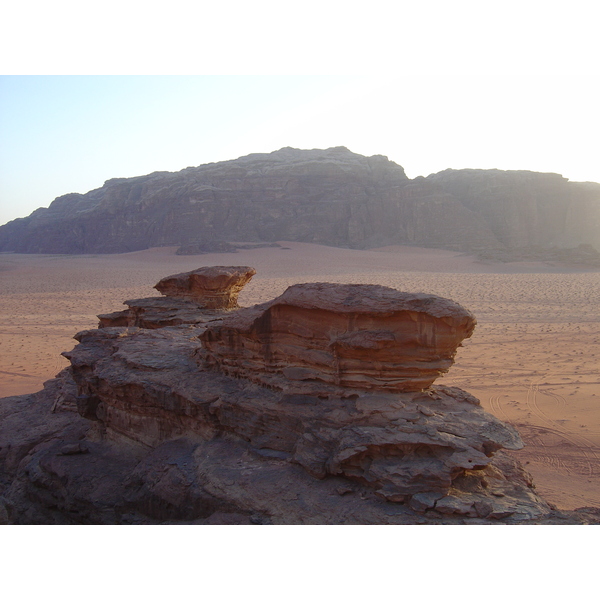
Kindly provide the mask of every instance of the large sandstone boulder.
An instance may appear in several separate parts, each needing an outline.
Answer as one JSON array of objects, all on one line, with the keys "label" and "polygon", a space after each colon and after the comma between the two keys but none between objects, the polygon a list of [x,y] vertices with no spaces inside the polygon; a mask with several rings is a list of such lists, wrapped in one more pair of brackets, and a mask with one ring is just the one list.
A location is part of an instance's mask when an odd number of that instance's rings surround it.
[{"label": "large sandstone boulder", "polygon": [[316,283],[294,285],[275,300],[236,312],[219,324],[208,329],[201,337],[208,354],[208,363],[217,365],[224,373],[281,389],[311,390],[315,382],[356,389],[403,392],[423,390],[452,366],[456,351],[461,342],[472,334],[476,321],[469,311],[450,300],[427,294],[410,294],[381,286]]},{"label": "large sandstone boulder", "polygon": [[445,495],[456,477],[470,470],[486,468],[497,449],[522,447],[518,434],[481,409],[476,399],[459,390],[431,387],[432,381],[451,366],[458,344],[474,330],[475,318],[453,301],[425,294],[409,294],[381,286],[326,284],[292,285],[279,299],[195,326],[197,331],[167,328],[156,332],[107,328],[78,335],[80,345],[65,355],[70,361],[80,395],[78,406],[82,416],[100,422],[105,430],[151,447],[185,433],[212,439],[225,431],[259,450],[274,452],[303,467],[313,477],[341,475],[361,482],[389,501],[404,502],[416,494],[433,492]]},{"label": "large sandstone boulder", "polygon": [[119,327],[78,333],[79,345],[65,355],[71,362],[74,377],[80,392],[79,410],[86,418],[97,422],[106,434],[128,439],[148,447],[155,447],[185,434],[211,440],[226,434],[228,439],[247,444],[256,451],[302,466],[308,474],[318,479],[334,476],[344,476],[361,483],[389,501],[405,502],[417,493],[436,492],[440,498],[448,493],[454,479],[466,472],[485,468],[499,449],[520,449],[522,443],[516,431],[483,410],[477,399],[458,389],[435,386],[425,392],[385,393],[348,390],[322,384],[313,395],[274,390],[242,379],[229,377],[197,364],[206,362],[206,354],[195,332],[189,328],[167,328],[159,330],[130,329],[125,336]]},{"label": "large sandstone boulder", "polygon": [[216,266],[214,267],[203,267],[192,271],[166,277],[161,280],[154,286],[160,293],[170,298],[175,298],[195,303],[198,307],[208,309],[221,309],[230,310],[238,307],[237,298],[242,289],[256,273],[256,270],[250,267],[230,267]]}]

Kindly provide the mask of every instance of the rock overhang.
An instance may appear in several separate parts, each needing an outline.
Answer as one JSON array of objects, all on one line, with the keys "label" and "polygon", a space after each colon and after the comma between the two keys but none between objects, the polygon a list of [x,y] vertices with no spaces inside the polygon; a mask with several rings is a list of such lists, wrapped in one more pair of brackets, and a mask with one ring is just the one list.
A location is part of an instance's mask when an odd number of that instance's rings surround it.
[{"label": "rock overhang", "polygon": [[214,266],[212,267],[202,267],[192,271],[165,277],[158,282],[154,287],[162,294],[169,297],[194,302],[199,308],[232,310],[238,307],[237,299],[241,290],[257,272],[254,268],[243,266]]},{"label": "rock overhang", "polygon": [[470,312],[451,300],[428,294],[412,294],[377,285],[307,283],[289,287],[281,296],[269,302],[238,311],[204,332],[200,337],[208,355],[208,362],[230,375],[244,377],[265,385],[285,387],[301,380],[318,381],[343,387],[388,391],[416,391],[429,387],[437,377],[449,369],[460,343],[472,334],[477,320]]}]

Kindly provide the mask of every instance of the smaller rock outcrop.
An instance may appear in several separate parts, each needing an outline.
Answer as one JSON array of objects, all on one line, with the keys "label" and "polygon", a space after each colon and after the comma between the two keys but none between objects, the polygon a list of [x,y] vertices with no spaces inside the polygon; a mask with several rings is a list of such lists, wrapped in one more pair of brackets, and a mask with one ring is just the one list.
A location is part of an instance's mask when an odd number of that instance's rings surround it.
[{"label": "smaller rock outcrop", "polygon": [[166,277],[160,280],[155,287],[160,293],[171,298],[177,298],[195,303],[198,307],[208,309],[222,309],[229,310],[238,308],[237,298],[242,289],[256,273],[256,270],[250,267],[231,267],[216,266],[214,267],[203,267],[195,270]]},{"label": "smaller rock outcrop", "polygon": [[498,249],[489,249],[478,252],[478,257],[489,260],[505,262],[526,261],[538,261],[555,262],[579,266],[596,268],[600,267],[600,254],[594,247],[589,244],[581,244],[575,248],[556,248],[558,247],[545,248],[538,246],[533,246],[516,248]]},{"label": "smaller rock outcrop", "polygon": [[268,247],[281,247],[279,243],[275,242],[257,242],[249,243],[237,242],[215,241],[208,240],[206,241],[200,241],[183,245],[178,248],[176,252],[177,255],[195,255],[221,253],[236,253],[240,250],[247,249],[254,249]]},{"label": "smaller rock outcrop", "polygon": [[216,241],[208,241],[185,244],[179,247],[176,252],[177,255],[197,255],[211,253],[237,253],[237,248],[232,244],[225,241]]},{"label": "smaller rock outcrop", "polygon": [[129,306],[126,310],[97,315],[99,319],[99,328],[112,327],[137,327],[147,329],[153,329],[181,325],[197,325],[223,316],[226,311],[222,310],[200,310],[197,304],[191,301],[167,297],[150,297],[140,299],[128,300],[123,303]]},{"label": "smaller rock outcrop", "polygon": [[292,285],[279,297],[269,302],[236,312],[216,326],[209,328],[202,336],[203,344],[209,355],[209,362],[219,367],[227,375],[247,378],[255,382],[275,388],[311,392],[314,383],[361,389],[402,392],[417,391],[427,388],[453,364],[455,353],[461,342],[472,334],[476,321],[471,313],[453,301],[432,295],[404,293],[384,286],[322,283]]},{"label": "smaller rock outcrop", "polygon": [[240,291],[256,272],[252,267],[204,267],[196,270],[164,278],[154,287],[165,296],[128,300],[124,302],[128,309],[99,315],[99,328],[114,327],[138,327],[146,329],[153,329],[181,325],[196,325],[220,318],[225,313],[239,307],[237,300]]}]

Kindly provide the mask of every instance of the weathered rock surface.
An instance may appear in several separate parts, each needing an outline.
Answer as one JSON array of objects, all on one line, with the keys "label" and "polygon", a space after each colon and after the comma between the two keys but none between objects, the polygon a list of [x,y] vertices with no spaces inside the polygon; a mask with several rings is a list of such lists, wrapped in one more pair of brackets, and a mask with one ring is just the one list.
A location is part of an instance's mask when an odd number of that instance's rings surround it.
[{"label": "weathered rock surface", "polygon": [[201,308],[230,310],[238,307],[237,298],[242,289],[256,273],[256,270],[250,267],[239,266],[231,267],[217,266],[213,267],[203,267],[192,271],[166,277],[160,280],[155,287],[160,293],[168,297],[184,300],[194,303]]},{"label": "weathered rock surface", "polygon": [[[531,477],[502,450],[523,447],[517,431],[483,410],[476,398],[457,388],[428,385],[429,380],[451,364],[456,345],[474,329],[474,317],[451,301],[421,294],[405,294],[378,286],[305,285],[293,287],[271,303],[232,313],[198,308],[196,322],[184,325],[140,328],[132,325],[84,331],[75,336],[79,344],[65,355],[72,363],[35,395],[0,399],[0,523],[118,523],[279,524],[540,523],[600,523],[600,510],[557,511],[536,495]],[[328,373],[324,359],[309,381],[298,376],[298,365],[276,371],[277,386],[252,374],[278,355],[279,365],[302,354],[301,348],[326,352],[341,345],[348,354],[338,355],[340,366],[353,366],[352,377],[317,377],[315,373]],[[214,359],[215,340],[227,341],[228,365],[245,364],[230,377]],[[422,366],[398,377],[389,375],[410,360]],[[238,332],[258,334],[248,341],[235,338]],[[243,362],[250,351],[254,368]],[[230,352],[244,347],[238,359]]]},{"label": "weathered rock surface", "polygon": [[168,297],[151,297],[139,299],[129,300],[124,302],[129,308],[125,310],[99,315],[99,328],[110,327],[137,327],[151,329],[180,325],[194,325],[204,323],[221,317],[228,311],[222,310],[199,310],[197,302]]},{"label": "weathered rock surface", "polygon": [[204,267],[196,270],[163,278],[155,287],[165,296],[128,300],[123,303],[129,306],[127,310],[98,315],[100,328],[109,327],[138,327],[152,329],[185,324],[194,325],[217,319],[233,309],[238,308],[237,298],[241,290],[256,272],[252,267]]},{"label": "weathered rock surface", "polygon": [[380,286],[315,283],[294,285],[275,300],[236,312],[219,325],[208,328],[202,337],[209,364],[216,364],[224,373],[281,389],[312,391],[315,382],[357,389],[388,391],[417,391],[428,387],[452,365],[457,348],[464,339],[471,336],[476,322],[474,317],[461,306],[449,300],[428,294],[411,294]]},{"label": "weathered rock surface", "polygon": [[[231,433],[227,427],[217,436],[177,434],[173,426],[186,428],[189,415],[174,406],[166,410],[174,415],[162,442],[153,441],[152,447],[135,443],[103,426],[103,422],[86,420],[74,412],[52,411],[53,400],[42,394],[0,399],[0,521],[17,524],[140,524],[169,523],[224,524],[485,524],[553,523],[564,524],[600,523],[600,513],[591,509],[569,512],[555,510],[536,495],[530,476],[514,460],[501,451],[494,453],[485,467],[457,475],[448,490],[413,494],[407,503],[386,501],[379,490],[351,477],[333,474],[318,480],[284,451],[275,451]],[[136,370],[134,388],[142,389],[147,366],[144,360]],[[158,420],[157,406],[138,404],[136,410]],[[142,338],[158,336],[159,331],[140,330],[126,339],[131,343],[136,335]],[[163,410],[174,396],[168,393],[168,381],[163,384]],[[123,394],[128,384],[122,380],[117,394]],[[167,344],[158,352],[167,360]],[[269,414],[257,418],[268,422]]]},{"label": "weathered rock surface", "polygon": [[357,479],[376,489],[385,497],[399,500],[418,492],[447,490],[456,476],[464,471],[485,467],[493,453],[501,448],[516,449],[523,447],[516,432],[481,409],[476,399],[458,389],[438,387],[423,393],[388,394],[340,392],[335,386],[321,386],[319,395],[293,394],[272,390],[208,370],[199,370],[195,361],[205,353],[191,329],[169,329],[157,331],[131,330],[125,337],[120,329],[91,330],[78,335],[80,345],[65,355],[71,360],[74,377],[80,391],[79,410],[89,418],[97,420],[108,430],[150,447],[188,433],[212,440],[224,431],[260,450],[273,451],[302,466],[313,476],[343,475]]},{"label": "weathered rock surface", "polygon": [[356,248],[403,244],[473,252],[527,248],[573,248],[585,243],[600,247],[600,183],[573,183],[556,174],[521,171],[476,170],[450,170],[409,180],[402,167],[382,156],[363,157],[344,148],[305,150],[285,148],[269,154],[253,154],[234,160],[188,168],[176,173],[158,172],[141,177],[108,180],[103,187],[84,194],[68,194],[22,218],[0,227],[0,251],[35,253],[104,253],[125,252],[166,245],[194,248],[226,248],[233,242],[273,242],[287,240]]}]

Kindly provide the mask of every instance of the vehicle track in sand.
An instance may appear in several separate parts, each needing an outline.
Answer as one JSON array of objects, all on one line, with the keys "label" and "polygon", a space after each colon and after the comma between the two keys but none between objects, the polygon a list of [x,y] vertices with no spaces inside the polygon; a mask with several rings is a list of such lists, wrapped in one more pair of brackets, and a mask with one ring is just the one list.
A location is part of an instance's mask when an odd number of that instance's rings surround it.
[{"label": "vehicle track in sand", "polygon": [[13,371],[6,371],[0,370],[0,374],[12,376],[16,376],[20,377],[29,378],[33,377],[33,375],[25,373],[20,373]]},{"label": "vehicle track in sand", "polygon": [[[539,418],[539,420],[546,424],[550,432],[563,438],[571,445],[581,451],[585,459],[589,476],[594,476],[596,470],[600,464],[600,448],[594,444],[584,436],[574,433],[547,415],[540,406],[538,401],[539,387],[539,383],[531,383],[527,389],[526,402],[527,408]],[[552,393],[547,396],[554,397]],[[559,401],[556,397],[555,400]]]},{"label": "vehicle track in sand", "polygon": [[488,400],[490,404],[490,408],[495,415],[505,421],[510,422],[511,418],[508,415],[504,409],[502,404],[500,395],[491,395]]},{"label": "vehicle track in sand", "polygon": [[[564,440],[570,448],[577,450],[583,450],[579,447],[573,446],[571,440],[559,432],[549,428],[532,425],[520,424],[519,427],[522,433],[527,432],[527,446],[540,449],[540,453],[535,456],[541,461],[548,464],[553,467],[563,469],[570,475],[574,470],[568,464],[572,462],[569,457],[552,454],[555,452],[561,452],[555,448],[557,447],[548,445],[544,440],[544,436],[549,435],[554,435]],[[588,461],[586,457],[585,465],[588,469]]]}]

